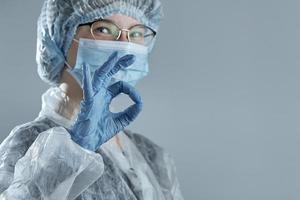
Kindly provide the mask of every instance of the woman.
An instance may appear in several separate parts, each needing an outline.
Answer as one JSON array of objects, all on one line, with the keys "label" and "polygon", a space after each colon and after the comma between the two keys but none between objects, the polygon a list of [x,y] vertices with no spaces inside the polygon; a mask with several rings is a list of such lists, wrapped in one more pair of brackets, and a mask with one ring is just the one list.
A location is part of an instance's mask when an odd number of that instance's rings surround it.
[{"label": "woman", "polygon": [[[180,191],[173,160],[163,149],[142,135],[123,129],[137,117],[142,108],[141,98],[133,86],[148,73],[147,58],[154,44],[155,37],[162,14],[161,3],[157,0],[45,0],[38,22],[37,59],[39,76],[52,86],[42,97],[42,109],[38,117],[34,121],[15,127],[0,146],[0,187],[1,199],[87,199],[160,199],[183,199]],[[135,103],[121,113],[112,113],[109,108],[111,100],[121,93],[127,94]]]}]

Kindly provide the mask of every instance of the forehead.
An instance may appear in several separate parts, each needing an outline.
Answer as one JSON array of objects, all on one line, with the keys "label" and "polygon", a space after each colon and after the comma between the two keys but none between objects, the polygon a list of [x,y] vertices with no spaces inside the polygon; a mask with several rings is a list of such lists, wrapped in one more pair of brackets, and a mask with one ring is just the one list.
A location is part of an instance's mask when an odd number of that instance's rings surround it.
[{"label": "forehead", "polygon": [[112,15],[111,15],[107,17],[104,18],[107,19],[108,19],[112,21],[121,27],[130,27],[137,24],[141,24],[141,22],[140,22],[136,19],[123,14],[117,13]]}]

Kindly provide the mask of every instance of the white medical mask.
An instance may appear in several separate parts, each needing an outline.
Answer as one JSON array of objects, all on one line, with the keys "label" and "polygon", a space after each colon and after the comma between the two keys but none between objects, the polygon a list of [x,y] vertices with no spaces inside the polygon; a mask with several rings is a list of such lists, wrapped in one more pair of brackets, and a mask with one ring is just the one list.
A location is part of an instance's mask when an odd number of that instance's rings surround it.
[{"label": "white medical mask", "polygon": [[78,42],[78,46],[76,63],[73,69],[66,63],[69,67],[68,71],[78,82],[82,87],[82,83],[83,73],[82,64],[85,63],[90,69],[92,78],[96,70],[104,64],[112,53],[116,51],[118,52],[118,56],[121,57],[127,54],[133,54],[135,57],[135,62],[131,65],[125,68],[121,69],[117,73],[113,75],[111,81],[109,85],[119,81],[123,81],[127,82],[133,86],[141,79],[147,75],[149,70],[148,67],[148,48],[145,46],[133,43],[121,41],[97,40],[80,38],[79,41],[74,39],[74,41]]}]

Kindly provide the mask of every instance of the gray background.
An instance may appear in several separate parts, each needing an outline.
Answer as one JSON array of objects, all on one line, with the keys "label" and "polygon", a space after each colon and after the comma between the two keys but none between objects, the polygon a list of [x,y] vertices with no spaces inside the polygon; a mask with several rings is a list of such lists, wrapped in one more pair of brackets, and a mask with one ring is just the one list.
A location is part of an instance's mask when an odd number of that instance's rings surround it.
[{"label": "gray background", "polygon": [[[188,1],[176,0],[168,1],[164,0],[165,19],[162,23],[157,44],[151,58],[151,73],[138,87],[143,97],[145,104],[143,112],[130,128],[147,136],[170,152],[175,159],[182,191],[186,199],[221,200],[293,200],[300,199],[300,125],[299,108],[300,88],[300,49],[300,0],[247,0],[243,1],[225,0],[200,0]],[[31,120],[37,116],[41,103],[40,96],[49,87],[39,79],[36,71],[35,56],[36,34],[36,21],[42,4],[42,0],[1,0],[0,9],[0,61],[1,71],[0,75],[1,139],[5,138],[14,126]]]}]

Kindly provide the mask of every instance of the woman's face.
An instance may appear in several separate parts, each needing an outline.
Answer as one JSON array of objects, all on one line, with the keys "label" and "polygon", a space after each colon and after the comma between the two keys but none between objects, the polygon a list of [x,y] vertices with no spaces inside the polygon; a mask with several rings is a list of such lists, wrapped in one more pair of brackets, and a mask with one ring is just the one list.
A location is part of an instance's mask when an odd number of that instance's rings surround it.
[{"label": "woman's face", "polygon": [[[121,28],[123,29],[127,29],[135,25],[140,24],[140,22],[131,17],[121,14],[115,14],[105,18],[106,19],[108,19],[112,21]],[[78,43],[74,41],[72,41],[71,46],[68,53],[67,60],[68,64],[72,67],[74,67],[76,62],[76,57],[77,53]],[[83,38],[94,39],[93,36],[90,31],[90,26],[88,25],[84,25],[86,26],[82,26],[78,27],[77,32],[75,36],[76,39]],[[126,32],[122,31],[122,33],[119,38],[118,41],[128,41]]]}]

